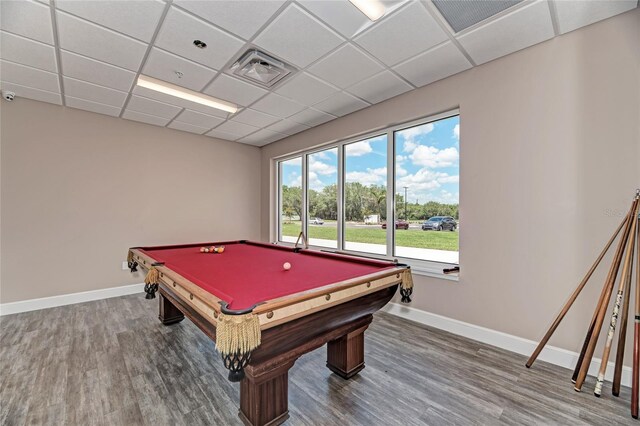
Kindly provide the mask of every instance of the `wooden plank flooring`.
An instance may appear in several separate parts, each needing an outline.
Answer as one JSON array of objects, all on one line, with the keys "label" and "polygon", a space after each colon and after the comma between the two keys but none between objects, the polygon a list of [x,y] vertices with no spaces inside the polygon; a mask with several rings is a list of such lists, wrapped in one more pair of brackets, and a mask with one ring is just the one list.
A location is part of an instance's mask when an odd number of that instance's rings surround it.
[{"label": "wooden plank flooring", "polygon": [[[210,340],[187,320],[167,328],[157,321],[157,301],[147,301],[141,294],[0,317],[0,425],[17,425],[238,425],[239,387],[227,381],[226,372]],[[623,387],[620,398],[611,397],[609,385],[599,400],[592,395],[593,378],[588,379],[583,393],[576,393],[570,381],[570,371],[538,361],[530,371],[524,367],[525,357],[420,325],[380,312],[366,334],[366,369],[350,381],[344,381],[325,367],[325,350],[321,349],[301,358],[291,370],[289,396],[291,417],[287,425],[487,425],[568,424],[575,425],[640,424],[629,417],[630,390]]]}]

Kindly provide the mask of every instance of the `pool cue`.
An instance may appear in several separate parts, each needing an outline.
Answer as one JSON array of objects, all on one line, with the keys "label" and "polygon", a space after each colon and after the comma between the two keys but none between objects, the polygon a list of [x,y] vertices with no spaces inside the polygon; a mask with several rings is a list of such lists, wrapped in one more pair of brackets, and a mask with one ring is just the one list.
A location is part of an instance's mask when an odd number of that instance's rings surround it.
[{"label": "pool cue", "polygon": [[[624,248],[628,239],[631,223],[632,214],[630,213],[623,236],[620,241],[613,261],[603,289],[603,293],[594,313],[594,319],[587,334],[580,358],[576,367],[578,373],[575,379],[575,384],[574,389],[580,392],[588,371],[602,326],[613,288],[619,269],[623,254]],[[631,212],[635,212],[638,201],[637,196],[632,203]]]},{"label": "pool cue", "polygon": [[[622,315],[620,319],[620,325],[617,350],[616,351],[616,358],[612,388],[612,395],[619,396],[620,389],[626,339],[628,315],[630,307],[631,279],[629,279],[624,290],[624,300],[622,310]],[[635,241],[638,241],[637,236]]]},{"label": "pool cue", "polygon": [[636,274],[635,305],[634,330],[634,344],[632,370],[632,384],[631,407],[631,414],[633,418],[638,418],[638,394],[639,378],[640,348],[640,230],[637,237],[638,241],[638,250]]},{"label": "pool cue", "polygon": [[616,230],[606,245],[580,283],[569,298],[560,312],[534,351],[525,365],[528,369],[531,367],[548,341],[555,331],[575,301],[598,266],[625,224],[628,218],[626,216],[621,222]]},{"label": "pool cue", "polygon": [[611,266],[604,284],[593,315],[577,362],[572,377],[572,382],[576,383],[579,373],[583,363],[584,359],[596,322],[599,308],[602,304],[607,292],[607,283],[615,263],[618,256],[622,256],[622,252],[620,246],[622,243],[628,236],[630,225],[631,212],[633,211],[635,199],[631,207],[624,220],[624,229],[613,258]]},{"label": "pool cue", "polygon": [[624,291],[628,281],[630,286],[633,261],[633,257],[635,245],[635,240],[637,229],[637,205],[632,220],[632,227],[630,233],[630,237],[627,242],[626,252],[623,265],[623,268],[612,314],[603,353],[594,391],[595,396],[600,397],[602,391],[602,387],[604,383],[604,378],[610,354],[622,300],[624,296]]}]

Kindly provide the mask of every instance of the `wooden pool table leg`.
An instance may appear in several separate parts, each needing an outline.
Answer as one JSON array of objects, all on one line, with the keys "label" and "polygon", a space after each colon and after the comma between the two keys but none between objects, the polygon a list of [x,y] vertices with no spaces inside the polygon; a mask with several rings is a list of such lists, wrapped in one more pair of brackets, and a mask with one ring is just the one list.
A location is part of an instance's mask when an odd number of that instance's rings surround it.
[{"label": "wooden pool table leg", "polygon": [[279,425],[289,418],[288,405],[288,372],[295,362],[295,358],[282,364],[274,365],[272,363],[254,366],[250,365],[245,368],[245,376],[240,385],[240,407],[239,416],[244,423],[249,426],[274,426]]},{"label": "wooden pool table leg", "polygon": [[327,343],[327,366],[330,370],[344,379],[348,379],[354,376],[364,368],[364,333],[368,326],[368,324]]},{"label": "wooden pool table leg", "polygon": [[159,293],[159,314],[158,319],[165,325],[169,325],[177,323],[184,319],[184,314],[166,297],[161,293]]}]

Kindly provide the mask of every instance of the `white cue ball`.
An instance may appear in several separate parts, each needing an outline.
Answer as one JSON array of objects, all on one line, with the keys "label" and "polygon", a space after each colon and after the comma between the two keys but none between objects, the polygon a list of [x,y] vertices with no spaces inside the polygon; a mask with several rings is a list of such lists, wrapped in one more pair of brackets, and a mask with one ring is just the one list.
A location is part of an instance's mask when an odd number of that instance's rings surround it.
[{"label": "white cue ball", "polygon": [[285,262],[283,265],[284,270],[290,270],[291,266],[292,265],[288,262]]}]

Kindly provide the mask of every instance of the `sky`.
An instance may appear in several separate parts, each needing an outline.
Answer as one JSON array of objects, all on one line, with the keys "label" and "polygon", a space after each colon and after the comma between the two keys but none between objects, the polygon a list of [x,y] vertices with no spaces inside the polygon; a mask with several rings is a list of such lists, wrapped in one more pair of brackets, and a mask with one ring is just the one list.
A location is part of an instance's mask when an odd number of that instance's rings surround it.
[{"label": "sky", "polygon": [[[453,117],[396,132],[396,193],[404,194],[404,187],[407,186],[407,201],[412,203],[417,201],[421,204],[431,201],[451,204],[459,202],[459,116]],[[386,185],[387,169],[386,134],[345,146],[345,170],[347,182],[359,182],[365,185]],[[337,183],[337,149],[333,148],[309,155],[309,187],[320,191],[324,186]],[[282,163],[283,184],[290,186],[301,186],[301,161],[299,157]]]}]

